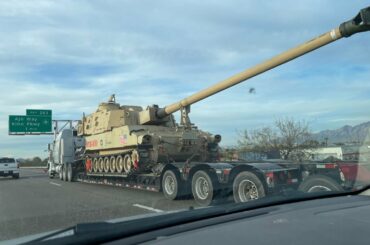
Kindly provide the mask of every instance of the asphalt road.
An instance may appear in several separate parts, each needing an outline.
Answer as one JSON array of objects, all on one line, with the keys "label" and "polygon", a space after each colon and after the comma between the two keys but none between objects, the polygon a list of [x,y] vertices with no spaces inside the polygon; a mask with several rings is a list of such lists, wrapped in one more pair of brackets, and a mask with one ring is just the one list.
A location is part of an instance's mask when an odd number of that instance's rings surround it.
[{"label": "asphalt road", "polygon": [[166,200],[161,192],[159,193],[108,186],[90,184],[75,182],[70,183],[61,181],[58,179],[49,179],[46,173],[39,169],[21,169],[20,179],[4,178],[0,178],[0,240],[6,240],[67,227],[78,223],[99,221],[136,215],[160,212],[173,210],[186,209],[191,206],[196,207],[196,203],[192,200],[174,201]]}]

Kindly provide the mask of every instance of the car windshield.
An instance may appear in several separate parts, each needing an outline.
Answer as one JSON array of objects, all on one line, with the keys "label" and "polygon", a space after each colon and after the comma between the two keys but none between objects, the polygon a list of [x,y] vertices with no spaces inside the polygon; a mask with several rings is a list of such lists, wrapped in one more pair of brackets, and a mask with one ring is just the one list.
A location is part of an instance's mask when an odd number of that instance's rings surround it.
[{"label": "car windshield", "polygon": [[293,1],[265,2],[232,0],[223,2],[203,1],[75,1],[0,1],[0,85],[0,241],[60,230],[81,223],[122,220],[194,209],[227,204],[264,203],[277,197],[285,199],[303,198],[317,194],[347,193],[365,189],[370,183],[370,59],[369,8],[361,1]]}]

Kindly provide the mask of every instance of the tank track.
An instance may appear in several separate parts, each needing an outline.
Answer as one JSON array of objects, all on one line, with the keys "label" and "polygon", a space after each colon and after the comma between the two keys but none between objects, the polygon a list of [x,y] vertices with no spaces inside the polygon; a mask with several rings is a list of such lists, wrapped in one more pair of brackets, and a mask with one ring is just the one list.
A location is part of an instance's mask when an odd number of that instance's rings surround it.
[{"label": "tank track", "polygon": [[86,154],[85,163],[86,174],[101,174],[108,175],[106,174],[125,175],[129,175],[133,173],[142,172],[150,172],[150,166],[148,158],[147,160],[148,155],[145,150],[139,149],[130,149],[117,154],[105,155],[101,155],[94,153]]}]

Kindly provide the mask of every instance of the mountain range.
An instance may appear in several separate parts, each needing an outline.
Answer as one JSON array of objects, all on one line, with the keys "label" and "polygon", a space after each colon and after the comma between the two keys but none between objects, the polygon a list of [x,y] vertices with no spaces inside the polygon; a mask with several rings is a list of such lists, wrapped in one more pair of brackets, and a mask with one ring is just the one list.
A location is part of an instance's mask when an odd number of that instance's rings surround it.
[{"label": "mountain range", "polygon": [[312,135],[314,139],[320,142],[326,142],[327,140],[327,144],[344,143],[364,142],[365,139],[370,140],[370,121],[366,122],[353,126],[346,125],[340,128],[333,130],[324,130],[319,132]]}]

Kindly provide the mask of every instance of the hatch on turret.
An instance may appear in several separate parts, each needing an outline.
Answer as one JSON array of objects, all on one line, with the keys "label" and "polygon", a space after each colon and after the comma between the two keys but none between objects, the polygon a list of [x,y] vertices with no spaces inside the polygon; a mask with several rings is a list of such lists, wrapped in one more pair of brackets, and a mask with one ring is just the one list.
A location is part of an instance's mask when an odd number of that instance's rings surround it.
[{"label": "hatch on turret", "polygon": [[84,117],[82,124],[78,128],[78,135],[90,135],[102,133],[107,131],[111,131],[113,128],[128,125],[138,125],[139,118],[138,114],[143,110],[141,106],[121,105],[115,102],[115,97],[116,96],[112,95],[107,102],[100,103],[96,112]]}]

